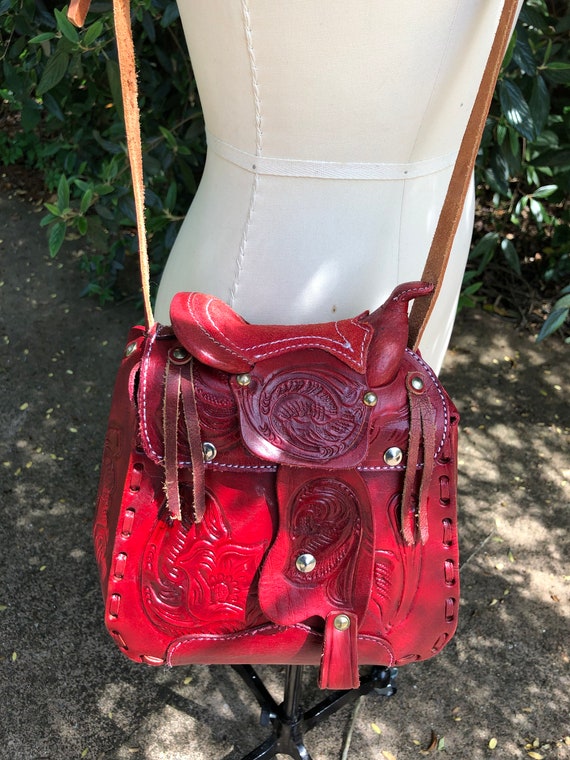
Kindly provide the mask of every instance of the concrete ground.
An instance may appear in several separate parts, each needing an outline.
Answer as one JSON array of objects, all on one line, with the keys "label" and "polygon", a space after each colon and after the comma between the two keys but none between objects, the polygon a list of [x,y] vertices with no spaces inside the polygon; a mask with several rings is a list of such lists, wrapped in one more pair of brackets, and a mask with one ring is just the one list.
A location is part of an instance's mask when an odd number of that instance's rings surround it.
[{"label": "concrete ground", "polygon": [[[111,388],[128,327],[138,319],[132,302],[100,309],[94,301],[79,298],[83,284],[70,246],[54,261],[47,256],[45,232],[38,227],[41,210],[23,198],[0,196],[0,419],[2,424],[0,466],[0,760],[239,760],[268,735],[260,725],[257,706],[234,672],[221,666],[159,670],[131,663],[121,655],[104,630],[102,604],[91,544],[91,521]],[[570,348],[553,339],[539,346],[509,324],[482,312],[467,312],[459,317],[442,378],[462,415],[460,464],[462,574],[463,592],[459,630],[454,640],[437,659],[400,668],[398,695],[388,700],[370,695],[309,733],[306,739],[313,760],[414,760],[423,756],[471,760],[515,758],[570,758],[569,595],[568,535],[570,486],[568,383]],[[309,708],[319,697],[313,668],[304,671],[304,702]],[[281,668],[260,668],[278,700],[284,675]]]}]

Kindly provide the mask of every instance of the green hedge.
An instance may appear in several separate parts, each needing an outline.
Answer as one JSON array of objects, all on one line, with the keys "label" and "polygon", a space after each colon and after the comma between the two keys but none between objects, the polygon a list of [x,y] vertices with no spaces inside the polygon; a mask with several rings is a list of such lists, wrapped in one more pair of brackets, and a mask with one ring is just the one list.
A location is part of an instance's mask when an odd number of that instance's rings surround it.
[{"label": "green hedge", "polygon": [[[0,160],[5,164],[21,162],[41,171],[55,198],[42,222],[47,228],[50,253],[55,256],[67,236],[86,239],[81,264],[88,273],[87,292],[105,301],[114,299],[117,276],[130,252],[135,250],[134,215],[122,119],[118,69],[110,4],[94,2],[85,29],[78,30],[66,20],[65,9],[32,0],[0,0],[0,52],[3,74],[0,90],[3,113],[20,114],[19,128],[0,133]],[[483,297],[485,274],[492,262],[501,257],[515,276],[523,277],[530,257],[537,263],[543,285],[554,286],[558,299],[540,334],[541,339],[561,326],[568,317],[570,268],[570,215],[567,199],[570,194],[570,56],[569,52],[570,10],[566,2],[527,0],[507,55],[491,108],[477,164],[479,203],[491,214],[471,252],[460,305],[471,306]],[[203,167],[205,144],[201,111],[174,0],[134,0],[133,9],[136,47],[139,64],[150,247],[153,271],[159,273],[195,191]],[[535,254],[519,242],[531,235]]]},{"label": "green hedge", "polygon": [[[0,17],[4,81],[0,90],[6,108],[21,112],[21,131],[15,135],[0,135],[0,159],[7,163],[21,161],[44,172],[47,186],[56,196],[42,222],[48,228],[49,252],[55,257],[66,236],[84,237],[87,243],[81,265],[90,277],[87,292],[97,295],[102,302],[114,299],[117,274],[123,267],[126,255],[137,248],[134,233],[135,218],[122,117],[120,83],[110,3],[94,3],[85,28],[78,30],[66,19],[65,8],[50,10],[30,0],[0,0]],[[175,3],[171,0],[137,0],[133,5],[136,44],[140,82],[148,231],[154,272],[159,272],[195,191],[203,168],[205,145],[202,115]]]}]

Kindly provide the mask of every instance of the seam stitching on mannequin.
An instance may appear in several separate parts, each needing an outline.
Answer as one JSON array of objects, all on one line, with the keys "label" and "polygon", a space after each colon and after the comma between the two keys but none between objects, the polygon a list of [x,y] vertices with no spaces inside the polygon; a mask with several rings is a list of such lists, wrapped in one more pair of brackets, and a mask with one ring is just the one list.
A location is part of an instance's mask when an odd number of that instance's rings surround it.
[{"label": "seam stitching on mannequin", "polygon": [[[256,145],[256,155],[262,156],[262,124],[260,91],[259,86],[251,23],[251,18],[247,0],[242,0],[242,16],[249,60],[255,111]],[[229,305],[234,306],[236,302],[239,285],[244,263],[247,243],[253,216],[259,183],[259,175],[255,172],[252,184],[248,209],[235,266],[234,281],[229,293]]]},{"label": "seam stitching on mannequin", "polygon": [[322,161],[273,156],[263,156],[251,154],[207,132],[208,150],[223,159],[249,172],[261,174],[296,178],[300,177],[324,179],[371,180],[399,180],[430,176],[453,167],[457,157],[457,153],[449,153],[424,159],[411,163],[353,162]]}]

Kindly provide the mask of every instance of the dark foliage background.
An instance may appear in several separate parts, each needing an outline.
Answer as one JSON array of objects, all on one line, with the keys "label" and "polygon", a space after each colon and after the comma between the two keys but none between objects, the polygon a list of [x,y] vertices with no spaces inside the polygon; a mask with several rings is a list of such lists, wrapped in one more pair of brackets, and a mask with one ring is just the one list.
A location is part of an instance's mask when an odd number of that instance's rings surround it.
[{"label": "dark foliage background", "polygon": [[[110,2],[94,2],[85,27],[78,31],[66,18],[65,9],[47,0],[0,0],[0,127],[0,160],[5,167],[27,167],[26,182],[39,175],[47,197],[42,225],[46,227],[51,255],[56,256],[65,238],[82,238],[80,265],[87,274],[86,292],[106,303],[125,291],[122,273],[135,252],[134,216],[122,118],[118,71]],[[480,305],[532,327],[540,340],[555,332],[566,335],[570,308],[570,115],[570,10],[565,0],[526,0],[502,69],[477,162],[478,209],[474,241],[459,308]],[[202,115],[174,0],[133,0],[133,19],[140,72],[141,107],[148,211],[147,216],[153,272],[158,276],[196,189],[202,171],[205,152]]]}]

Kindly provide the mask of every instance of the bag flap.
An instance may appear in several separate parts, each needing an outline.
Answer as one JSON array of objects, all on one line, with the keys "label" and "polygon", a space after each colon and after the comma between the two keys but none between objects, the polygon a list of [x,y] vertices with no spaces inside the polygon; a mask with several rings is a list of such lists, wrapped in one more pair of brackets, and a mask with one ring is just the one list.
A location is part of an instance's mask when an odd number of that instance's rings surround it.
[{"label": "bag flap", "polygon": [[172,300],[170,313],[172,325],[177,336],[186,349],[204,363],[232,373],[243,373],[249,371],[257,362],[304,348],[316,348],[334,355],[350,367],[361,373],[365,372],[367,348],[372,337],[372,328],[358,317],[341,321],[307,325],[252,325],[245,321],[220,299],[199,293],[178,293]]}]

